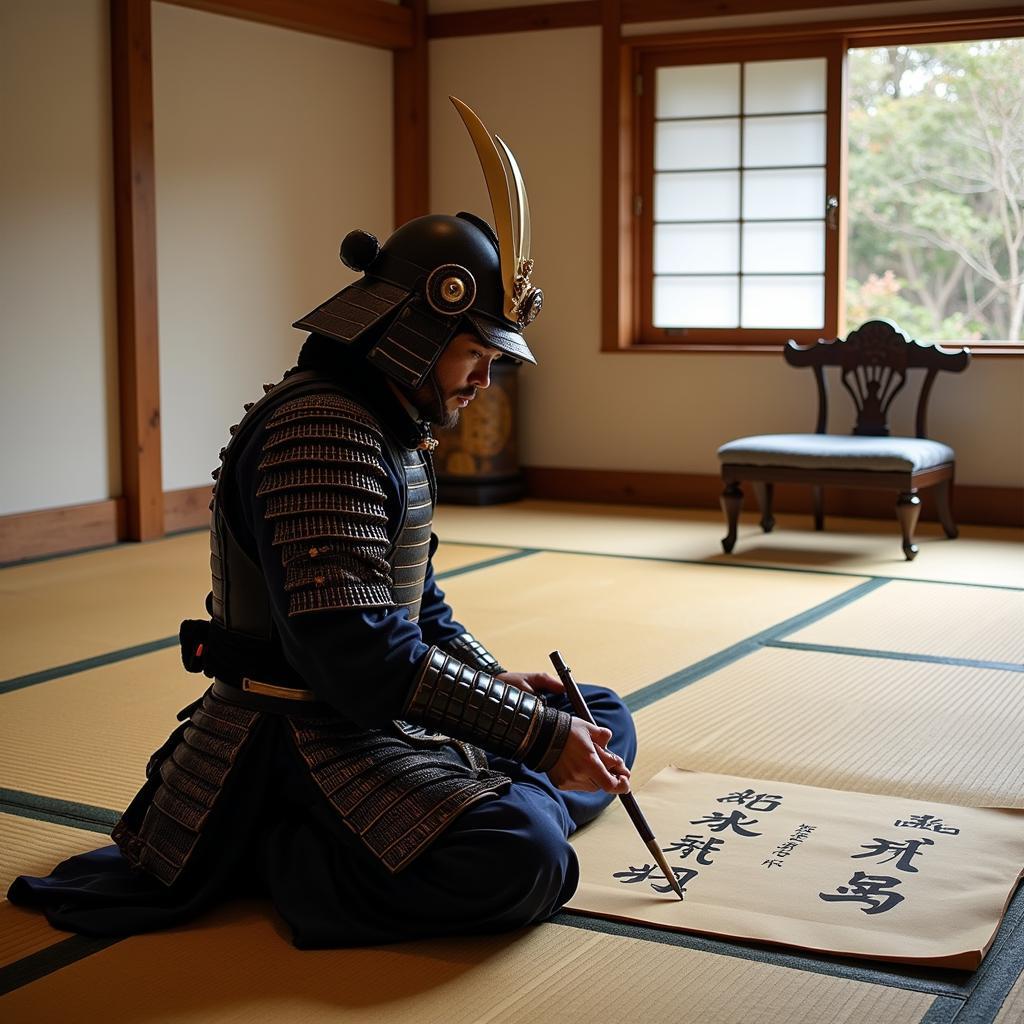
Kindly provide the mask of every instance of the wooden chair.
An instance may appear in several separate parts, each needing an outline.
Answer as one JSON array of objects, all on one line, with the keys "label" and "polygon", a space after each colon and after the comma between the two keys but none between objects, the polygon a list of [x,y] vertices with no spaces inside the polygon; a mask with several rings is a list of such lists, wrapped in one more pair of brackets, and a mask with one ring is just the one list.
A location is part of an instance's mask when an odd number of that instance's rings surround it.
[{"label": "wooden chair", "polygon": [[[815,434],[759,435],[732,440],[718,450],[724,487],[721,503],[729,531],[721,543],[726,553],[733,552],[743,497],[740,481],[752,481],[761,511],[760,525],[766,534],[775,526],[772,511],[773,485],[777,482],[807,483],[812,487],[815,530],[824,528],[823,491],[826,486],[885,489],[897,492],[896,510],[902,533],[902,545],[906,560],[912,560],[919,550],[912,539],[920,511],[919,489],[936,486],[940,522],[948,538],[958,535],[950,507],[955,461],[954,449],[926,437],[927,402],[938,371],[962,372],[970,361],[969,349],[953,352],[907,339],[894,323],[873,319],[849,334],[846,340],[821,340],[806,347],[789,340],[783,354],[789,365],[813,368],[818,390],[818,416]],[[890,436],[887,420],[890,404],[906,383],[909,369],[926,369],[917,404],[915,437]],[[825,366],[840,366],[842,383],[853,399],[857,416],[852,435],[827,434],[828,400]]]}]

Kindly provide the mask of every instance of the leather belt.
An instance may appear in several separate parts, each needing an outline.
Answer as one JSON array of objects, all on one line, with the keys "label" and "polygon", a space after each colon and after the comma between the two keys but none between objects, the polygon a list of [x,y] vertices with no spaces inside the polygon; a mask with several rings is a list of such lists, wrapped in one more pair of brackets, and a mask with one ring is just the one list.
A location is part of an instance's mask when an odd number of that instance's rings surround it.
[{"label": "leather belt", "polygon": [[329,713],[332,709],[327,705],[318,701],[312,691],[308,690],[284,687],[245,678],[242,686],[233,685],[217,677],[212,683],[212,691],[216,696],[233,704],[253,709],[282,714],[301,714]]},{"label": "leather belt", "polygon": [[317,699],[312,690],[281,686],[243,677],[241,689],[245,692],[281,699],[300,701],[313,701]]}]

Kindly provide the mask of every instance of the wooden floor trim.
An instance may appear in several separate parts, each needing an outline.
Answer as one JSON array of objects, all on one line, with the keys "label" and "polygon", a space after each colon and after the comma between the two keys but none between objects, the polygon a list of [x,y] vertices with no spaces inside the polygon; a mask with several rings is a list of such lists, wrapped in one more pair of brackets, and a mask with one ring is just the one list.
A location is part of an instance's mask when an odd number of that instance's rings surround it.
[{"label": "wooden floor trim", "polygon": [[[716,475],[539,467],[524,467],[528,496],[540,499],[695,508],[717,508],[722,482]],[[116,544],[127,537],[124,499],[119,497],[93,503],[0,516],[0,565]],[[1024,488],[958,485],[954,489],[954,513],[958,523],[1018,527],[1024,527]],[[165,528],[169,533],[205,527],[209,523],[210,485],[164,492]],[[895,520],[894,506],[889,493],[826,488],[826,515]],[[780,484],[775,491],[775,511],[811,514],[810,488]],[[922,518],[937,521],[933,498],[927,489],[922,494]],[[752,513],[757,509],[752,488],[747,487],[744,510]]]},{"label": "wooden floor trim", "polygon": [[207,526],[210,521],[210,504],[212,497],[212,485],[203,485],[198,487],[188,488],[164,492],[164,514],[166,531],[170,533]]},{"label": "wooden floor trim", "polygon": [[7,563],[115,544],[126,535],[126,510],[124,498],[118,497],[87,504],[0,516],[0,565]]},{"label": "wooden floor trim", "polygon": [[[524,467],[528,497],[543,499],[696,508],[718,508],[723,484],[718,475],[541,467]],[[958,523],[1018,527],[1024,527],[1024,488],[969,485],[955,485],[953,492],[954,515]],[[836,488],[825,488],[825,515],[895,520],[895,499],[886,491],[858,491]],[[811,488],[793,484],[777,484],[775,490],[774,511],[812,514]],[[921,490],[923,519],[938,521],[932,489]],[[752,486],[745,490],[744,511],[754,512],[757,508]]]}]

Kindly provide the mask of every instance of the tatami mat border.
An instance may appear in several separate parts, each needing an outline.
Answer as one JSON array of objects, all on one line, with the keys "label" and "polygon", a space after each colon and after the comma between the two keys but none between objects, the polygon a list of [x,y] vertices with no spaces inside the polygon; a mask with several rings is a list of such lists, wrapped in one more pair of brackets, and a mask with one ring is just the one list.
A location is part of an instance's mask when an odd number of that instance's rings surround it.
[{"label": "tatami mat border", "polygon": [[178,636],[175,635],[99,655],[6,680],[0,682],[0,694],[8,693],[27,687],[89,670],[172,647],[178,644]]},{"label": "tatami mat border", "polygon": [[[6,680],[0,682],[0,695],[27,687],[89,670],[175,646],[179,641],[175,635],[99,655]],[[436,574],[435,579],[442,580],[516,560],[538,553],[536,549],[522,548],[506,554],[455,568]]]},{"label": "tatami mat border", "polygon": [[922,968],[917,973],[895,965],[888,971],[884,965],[850,959],[826,959],[807,952],[733,942],[702,935],[653,928],[635,924],[568,912],[560,913],[551,919],[553,923],[580,929],[741,959],[833,977],[951,998],[959,1002],[967,998],[965,988],[967,975],[957,971],[960,980],[950,980],[950,972]]},{"label": "tatami mat border", "polygon": [[1024,664],[1015,662],[1002,662],[915,653],[797,642],[774,639],[762,641],[761,645],[792,650],[859,656],[892,660],[914,661],[975,668],[1020,672],[1024,673]]},{"label": "tatami mat border", "polygon": [[540,549],[532,548],[517,548],[509,553],[448,570],[434,575],[437,580],[446,579],[481,570],[540,553]]},{"label": "tatami mat border", "polygon": [[[828,569],[765,564],[752,562],[678,558],[666,555],[621,554],[613,552],[579,549],[532,547],[530,552],[661,562],[728,569],[741,568],[771,572],[800,573],[816,575],[837,576],[904,582],[915,584],[919,583],[1017,592],[1024,591],[1024,585],[1020,586],[952,580],[926,579],[913,577],[891,576],[848,569]],[[479,546],[485,542],[452,540],[446,538],[441,542],[446,545]],[[519,546],[495,540],[487,545],[511,549]],[[723,556],[714,556],[719,559]]]},{"label": "tatami mat border", "polygon": [[45,821],[101,833],[107,836],[120,817],[120,812],[105,808],[0,787],[0,811],[21,817]]},{"label": "tatami mat border", "polygon": [[635,712],[758,650],[769,640],[775,640],[804,627],[861,598],[890,582],[889,578],[870,578],[839,595],[736,643],[696,663],[638,690],[623,699],[630,711]]},{"label": "tatami mat border", "polygon": [[[666,555],[641,555],[579,549],[524,547],[518,544],[493,541],[484,546],[507,548],[513,552],[526,554],[545,553],[614,558],[729,568],[743,568],[774,572],[801,573],[832,576],[843,575],[889,581],[896,580],[912,583],[930,583],[940,585],[1024,592],[1024,586],[892,576],[844,570],[775,565],[751,562],[677,558]],[[125,546],[127,541],[66,553],[59,553],[23,560],[0,563],[0,569],[17,568],[39,562],[67,558]],[[447,546],[480,547],[483,542],[452,539],[446,538],[441,542]],[[193,528],[165,535],[162,539],[189,533],[199,532],[200,528]],[[472,571],[469,566],[451,572],[463,572]],[[486,561],[475,567],[487,567]],[[143,543],[159,544],[160,540]]]},{"label": "tatami mat border", "polygon": [[118,938],[103,938],[78,935],[71,936],[0,969],[0,996],[4,995],[53,973],[107,948],[122,940]]},{"label": "tatami mat border", "polygon": [[933,1024],[953,1020],[960,1024],[987,1024],[992,1021],[1024,968],[1024,887],[1019,886],[1006,912],[996,940],[976,972],[957,972],[895,964],[889,966],[853,959],[824,959],[813,954],[767,946],[745,945],[711,937],[659,929],[567,912],[556,915],[551,921],[559,924],[744,959],[862,982],[906,989],[939,997],[945,1005],[932,1007],[922,1019],[922,1024]]}]

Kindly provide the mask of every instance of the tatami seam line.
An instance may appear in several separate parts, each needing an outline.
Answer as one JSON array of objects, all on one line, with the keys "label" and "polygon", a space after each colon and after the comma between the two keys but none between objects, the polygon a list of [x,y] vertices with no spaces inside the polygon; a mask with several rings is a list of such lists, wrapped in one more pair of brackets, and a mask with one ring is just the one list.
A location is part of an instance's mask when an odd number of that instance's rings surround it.
[{"label": "tatami seam line", "polygon": [[0,682],[0,694],[12,692],[20,689],[118,662],[169,648],[178,644],[178,636],[175,635],[110,652],[6,680]]},{"label": "tatami seam line", "polygon": [[123,940],[111,937],[92,937],[79,935],[70,936],[32,954],[26,956],[0,969],[0,997],[103,950]]},{"label": "tatami seam line", "polygon": [[903,652],[779,640],[764,640],[763,646],[800,651],[807,651],[892,660],[912,661],[954,666],[1011,671],[1024,673],[1024,663],[1006,662],[924,654],[915,652]]},{"label": "tatami seam line", "polygon": [[[663,555],[635,555],[579,549],[531,547],[497,541],[459,540],[446,538],[443,542],[446,546],[497,547],[532,553],[568,554],[636,560],[659,561],[681,564],[727,568],[742,568],[770,571],[836,576],[848,576],[926,584],[933,584],[1018,592],[1024,591],[1024,586],[1019,586],[897,576],[888,576],[860,572],[750,563],[741,561],[722,561],[720,555],[712,556],[720,560],[676,558]],[[103,545],[72,552],[58,553],[0,563],[0,571],[63,558],[74,558],[78,556],[121,547],[133,542],[118,541],[112,544]],[[143,543],[158,544],[164,539],[206,531],[208,527],[196,527],[170,532],[157,540]]]},{"label": "tatami seam line", "polygon": [[574,928],[678,947],[839,978],[956,999],[961,1001],[967,998],[955,981],[948,980],[949,972],[935,970],[933,974],[923,967],[919,977],[895,974],[868,960],[861,962],[848,958],[823,959],[810,952],[743,943],[696,933],[680,932],[586,915],[571,910],[561,912],[551,919],[552,923]]},{"label": "tatami seam line", "polygon": [[0,788],[0,812],[102,833],[108,835],[119,819],[121,813],[107,808],[6,788]]},{"label": "tatami seam line", "polygon": [[[611,552],[580,549],[533,547],[528,549],[537,553],[601,557],[629,560],[653,561],[727,569],[740,568],[772,572],[795,573],[868,579],[916,584],[929,584],[1019,592],[1024,591],[1024,586],[898,576],[892,576],[852,570],[824,569],[727,561],[721,560],[723,556],[716,555],[713,559],[690,559],[661,555],[624,554]],[[500,542],[462,541],[445,538],[442,542],[445,546],[489,546],[515,549],[518,545]]]},{"label": "tatami seam line", "polygon": [[887,584],[889,579],[870,578],[838,595],[738,642],[708,657],[662,679],[648,685],[623,698],[630,711],[635,712],[700,680],[726,666],[761,649],[767,640],[775,640],[817,621],[848,605]]},{"label": "tatami seam line", "polygon": [[[18,690],[22,688],[42,683],[172,647],[178,644],[178,636],[175,635],[98,655],[5,680],[0,682],[0,695]],[[536,553],[536,549],[522,548],[508,553],[435,574],[437,580],[446,579],[527,557]]]}]

